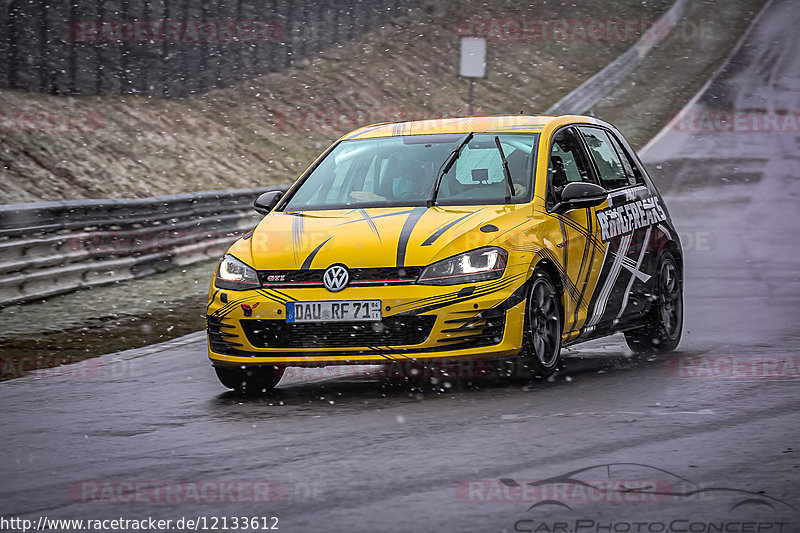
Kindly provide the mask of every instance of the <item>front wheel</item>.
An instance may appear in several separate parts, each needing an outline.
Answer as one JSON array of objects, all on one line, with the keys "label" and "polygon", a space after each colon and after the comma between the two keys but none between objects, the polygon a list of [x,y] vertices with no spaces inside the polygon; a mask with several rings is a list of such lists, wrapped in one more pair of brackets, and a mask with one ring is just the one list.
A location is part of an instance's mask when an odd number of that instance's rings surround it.
[{"label": "front wheel", "polygon": [[284,373],[286,367],[270,366],[246,366],[215,366],[214,368],[219,380],[224,386],[241,394],[252,395],[256,395],[265,394],[269,392],[277,385]]},{"label": "front wheel", "polygon": [[664,353],[672,351],[677,348],[681,338],[683,319],[683,289],[681,271],[677,262],[671,252],[666,251],[660,256],[656,284],[655,299],[645,318],[645,326],[625,332],[626,342],[631,350],[637,353]]},{"label": "front wheel", "polygon": [[528,296],[525,313],[525,324],[523,334],[523,347],[519,360],[527,372],[527,377],[547,377],[555,372],[560,362],[562,324],[560,298],[554,284],[546,271],[537,267],[534,271]]}]

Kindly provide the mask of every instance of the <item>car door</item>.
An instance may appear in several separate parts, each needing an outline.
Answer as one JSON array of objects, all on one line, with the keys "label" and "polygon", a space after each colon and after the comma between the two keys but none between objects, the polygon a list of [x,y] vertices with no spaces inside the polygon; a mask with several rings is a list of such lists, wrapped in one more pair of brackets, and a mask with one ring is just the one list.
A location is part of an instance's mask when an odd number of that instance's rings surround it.
[{"label": "car door", "polygon": [[559,263],[563,265],[562,278],[564,293],[564,331],[567,342],[577,340],[587,316],[589,301],[596,283],[600,265],[604,254],[604,246],[599,237],[594,208],[574,209],[562,214],[554,214],[553,209],[560,201],[561,190],[570,182],[582,182],[597,183],[597,178],[578,130],[574,127],[566,127],[555,133],[550,148],[548,174],[545,203],[547,210],[558,219],[561,233],[561,243],[556,243]]},{"label": "car door", "polygon": [[596,209],[595,215],[600,238],[606,245],[606,252],[597,287],[590,303],[589,315],[584,327],[585,331],[617,329],[624,326],[627,318],[640,315],[640,311],[645,309],[652,266],[648,252],[655,223],[663,219],[663,212],[658,202],[645,185],[634,161],[611,131],[595,126],[579,126],[591,163],[598,175],[600,183],[609,193],[608,207]]}]

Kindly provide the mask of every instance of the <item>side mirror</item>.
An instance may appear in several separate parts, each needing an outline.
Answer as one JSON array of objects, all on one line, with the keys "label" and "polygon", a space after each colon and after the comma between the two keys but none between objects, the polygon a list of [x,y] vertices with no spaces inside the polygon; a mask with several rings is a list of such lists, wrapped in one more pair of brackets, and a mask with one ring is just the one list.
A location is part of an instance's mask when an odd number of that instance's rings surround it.
[{"label": "side mirror", "polygon": [[284,194],[283,191],[270,191],[263,193],[254,201],[253,206],[256,211],[260,214],[266,215],[275,207]]},{"label": "side mirror", "polygon": [[593,183],[579,182],[570,182],[564,188],[561,193],[561,201],[552,210],[557,213],[564,213],[570,210],[574,209],[594,207],[602,204],[607,198],[608,194],[606,190],[602,187]]}]

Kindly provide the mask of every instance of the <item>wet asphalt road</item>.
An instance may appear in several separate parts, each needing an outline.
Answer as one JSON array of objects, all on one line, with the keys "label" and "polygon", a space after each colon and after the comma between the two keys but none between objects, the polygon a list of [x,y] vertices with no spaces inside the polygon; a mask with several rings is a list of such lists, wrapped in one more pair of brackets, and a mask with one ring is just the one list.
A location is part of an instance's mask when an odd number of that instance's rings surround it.
[{"label": "wet asphalt road", "polygon": [[[524,385],[502,381],[414,383],[329,374],[340,371],[290,374],[269,399],[244,400],[223,391],[207,362],[203,337],[196,334],[162,345],[106,356],[69,369],[0,383],[2,414],[0,515],[28,518],[197,518],[248,516],[278,517],[279,531],[710,531],[718,523],[731,531],[800,531],[800,238],[800,191],[799,132],[767,125],[765,132],[724,132],[723,127],[699,128],[677,122],[642,155],[668,197],[667,204],[684,241],[686,258],[686,318],[683,343],[670,357],[633,358],[619,335],[569,350],[565,369],[552,381]],[[756,113],[800,110],[799,9],[789,0],[771,3],[729,66],[690,107],[689,111],[746,109]],[[611,487],[610,491],[592,491],[580,483],[525,485],[586,468],[572,478]],[[124,482],[159,484],[163,492],[126,493]],[[251,483],[273,482],[272,492],[252,502]],[[240,495],[220,490],[220,481],[239,482]],[[771,377],[752,377],[747,370],[765,364]],[[658,488],[656,496],[635,493],[642,486]],[[92,495],[104,497],[100,504],[84,501]]]}]

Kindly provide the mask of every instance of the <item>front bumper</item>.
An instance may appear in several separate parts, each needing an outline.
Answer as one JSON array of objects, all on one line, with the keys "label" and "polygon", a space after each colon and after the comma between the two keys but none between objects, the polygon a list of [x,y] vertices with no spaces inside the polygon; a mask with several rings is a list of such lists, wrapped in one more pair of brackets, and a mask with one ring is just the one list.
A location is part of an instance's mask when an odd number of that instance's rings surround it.
[{"label": "front bumper", "polygon": [[[507,271],[502,279],[467,285],[445,286],[409,285],[403,286],[349,287],[335,294],[319,288],[263,289],[244,291],[213,290],[210,295],[207,316],[209,357],[215,365],[257,365],[272,364],[296,366],[327,364],[371,364],[397,360],[502,357],[517,354],[521,347],[527,279],[527,268],[514,274]],[[290,324],[285,321],[286,301],[381,299],[383,311],[383,322],[337,322]]]}]

